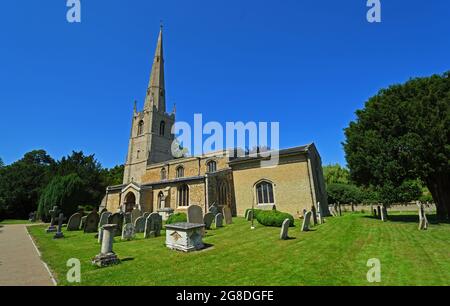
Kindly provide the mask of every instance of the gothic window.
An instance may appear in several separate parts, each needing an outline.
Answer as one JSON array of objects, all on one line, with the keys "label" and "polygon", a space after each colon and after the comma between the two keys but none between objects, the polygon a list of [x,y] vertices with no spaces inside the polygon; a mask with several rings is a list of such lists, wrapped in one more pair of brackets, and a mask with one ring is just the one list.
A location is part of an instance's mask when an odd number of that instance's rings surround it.
[{"label": "gothic window", "polygon": [[259,183],[255,186],[256,188],[257,204],[273,204],[275,203],[274,198],[273,188],[273,184],[267,181],[264,181]]},{"label": "gothic window", "polygon": [[165,168],[164,168],[162,169],[161,170],[161,180],[166,180],[167,178],[167,173]]},{"label": "gothic window", "polygon": [[184,177],[184,170],[183,166],[178,166],[180,167],[176,168],[176,176],[177,178],[181,178]]},{"label": "gothic window", "polygon": [[217,163],[214,161],[209,161],[207,164],[207,172],[209,173],[213,173],[217,171]]},{"label": "gothic window", "polygon": [[186,184],[182,184],[184,185],[179,186],[177,192],[177,202],[179,207],[182,207],[189,206],[189,188]]},{"label": "gothic window", "polygon": [[227,206],[228,204],[227,197],[228,191],[228,187],[227,182],[222,182],[219,186],[218,195],[218,199],[219,205]]},{"label": "gothic window", "polygon": [[137,134],[138,136],[143,134],[144,122],[142,119],[138,124],[138,129]]},{"label": "gothic window", "polygon": [[164,136],[165,134],[165,122],[163,121],[161,121],[160,126],[159,134],[160,136]]}]

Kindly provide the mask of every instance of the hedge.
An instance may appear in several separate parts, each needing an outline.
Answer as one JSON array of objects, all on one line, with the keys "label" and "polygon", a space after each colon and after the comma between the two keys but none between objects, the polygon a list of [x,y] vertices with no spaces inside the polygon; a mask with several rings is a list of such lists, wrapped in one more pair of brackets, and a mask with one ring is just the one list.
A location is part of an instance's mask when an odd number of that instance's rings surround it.
[{"label": "hedge", "polygon": [[178,223],[187,222],[187,217],[186,213],[178,213],[170,215],[166,222],[166,224],[173,224]]},{"label": "hedge", "polygon": [[285,219],[289,219],[290,221],[290,227],[294,227],[294,217],[290,214],[274,210],[266,211],[260,210],[256,213],[255,211],[255,216],[258,222],[263,225],[265,226],[274,227],[281,227]]}]

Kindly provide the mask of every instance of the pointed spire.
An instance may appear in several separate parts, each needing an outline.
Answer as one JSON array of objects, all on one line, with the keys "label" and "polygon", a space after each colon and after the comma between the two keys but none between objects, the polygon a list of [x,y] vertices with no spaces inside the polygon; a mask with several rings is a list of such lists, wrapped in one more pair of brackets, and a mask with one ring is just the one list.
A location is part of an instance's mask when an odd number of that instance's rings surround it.
[{"label": "pointed spire", "polygon": [[145,109],[156,107],[159,111],[164,112],[166,111],[165,98],[165,89],[164,68],[163,45],[163,28],[161,24],[153,64],[146,96],[145,103]]}]

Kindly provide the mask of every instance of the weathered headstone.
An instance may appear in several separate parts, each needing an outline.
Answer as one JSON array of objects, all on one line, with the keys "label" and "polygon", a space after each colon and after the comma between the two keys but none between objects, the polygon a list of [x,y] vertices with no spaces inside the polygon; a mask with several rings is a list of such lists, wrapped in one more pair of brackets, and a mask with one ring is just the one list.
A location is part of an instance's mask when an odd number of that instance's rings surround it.
[{"label": "weathered headstone", "polygon": [[322,209],[319,201],[317,204],[317,210],[318,224],[323,224],[323,214]]},{"label": "weathered headstone", "polygon": [[309,231],[309,229],[311,218],[311,212],[309,211],[305,214],[302,226],[302,230],[303,232],[308,231]]},{"label": "weathered headstone", "polygon": [[65,218],[64,217],[63,213],[60,213],[58,219],[58,226],[57,231],[54,236],[53,238],[55,239],[59,239],[64,237],[64,235],[62,231],[62,225]]},{"label": "weathered headstone", "polygon": [[232,218],[232,214],[231,210],[229,206],[224,206],[223,211],[223,213],[225,221],[226,224],[229,225],[233,223]]},{"label": "weathered headstone", "polygon": [[124,214],[124,223],[127,224],[132,222],[132,219],[131,212],[128,212]]},{"label": "weathered headstone", "polygon": [[77,231],[80,229],[81,221],[82,216],[81,213],[74,213],[69,219],[67,225],[67,231]]},{"label": "weathered headstone", "polygon": [[137,218],[141,217],[142,216],[142,212],[139,209],[135,208],[131,213],[131,223],[134,224]]},{"label": "weathered headstone", "polygon": [[29,221],[32,222],[36,222],[37,213],[35,210],[33,213],[32,211],[29,215]]},{"label": "weathered headstone", "polygon": [[290,224],[290,220],[286,218],[282,224],[282,225],[280,233],[280,239],[283,240],[287,240],[288,238],[288,232]]},{"label": "weathered headstone", "polygon": [[146,220],[151,213],[149,212],[145,212],[143,215],[144,219]]},{"label": "weathered headstone", "polygon": [[203,219],[203,223],[205,224],[205,228],[209,230],[210,228],[211,230],[211,226],[214,220],[215,216],[213,213],[210,212],[206,214],[205,215]]},{"label": "weathered headstone", "polygon": [[98,228],[98,232],[97,237],[98,243],[102,243],[103,235],[103,226]]},{"label": "weathered headstone", "polygon": [[117,256],[113,251],[113,239],[115,235],[114,232],[117,231],[117,224],[108,224],[103,226],[103,231],[101,249],[100,253],[92,260],[92,264],[101,267],[103,267],[120,263],[120,261]]},{"label": "weathered headstone", "polygon": [[247,221],[251,221],[253,218],[254,213],[253,210],[249,210],[247,214],[247,218],[246,219]]},{"label": "weathered headstone", "polygon": [[114,231],[114,235],[116,236],[120,236],[121,234],[120,230],[123,226],[124,220],[124,216],[123,212],[119,212],[112,214],[108,219],[108,224],[116,224],[118,229],[117,231]]},{"label": "weathered headstone", "polygon": [[209,208],[209,212],[213,214],[214,216],[218,214],[220,211],[220,210],[217,204],[215,203],[213,203]]},{"label": "weathered headstone", "polygon": [[312,218],[313,222],[313,226],[316,226],[318,224],[317,213],[315,205],[314,204],[311,206]]},{"label": "weathered headstone", "polygon": [[98,225],[100,217],[99,216],[97,212],[93,211],[87,215],[86,222],[84,228],[84,233],[96,233],[98,229]]},{"label": "weathered headstone", "polygon": [[203,219],[203,212],[201,207],[197,205],[190,205],[187,210],[187,222],[193,224],[204,224]]},{"label": "weathered headstone", "polygon": [[110,212],[106,211],[101,214],[99,223],[98,227],[101,228],[103,225],[108,224],[108,220],[109,218],[112,214]]},{"label": "weathered headstone", "polygon": [[381,208],[381,220],[384,222],[388,221],[387,220],[387,210],[385,205],[384,204]]},{"label": "weathered headstone", "polygon": [[49,210],[49,211],[51,218],[50,225],[47,229],[46,231],[47,233],[56,232],[57,230],[56,225],[55,227],[57,216],[57,215],[59,212],[59,208],[56,206],[54,206],[53,209]]},{"label": "weathered headstone", "polygon": [[81,219],[80,228],[81,230],[85,230],[84,229],[86,222],[87,216],[83,216]]},{"label": "weathered headstone", "polygon": [[147,219],[146,220],[144,236],[145,239],[150,238],[157,237],[161,235],[162,223],[162,217],[157,213],[151,213]]},{"label": "weathered headstone", "polygon": [[124,225],[122,231],[122,240],[131,240],[135,238],[135,229],[133,224],[129,223],[128,223]]},{"label": "weathered headstone", "polygon": [[419,230],[427,230],[429,225],[425,210],[423,203],[417,202],[417,204],[419,208]]},{"label": "weathered headstone", "polygon": [[215,224],[216,228],[224,227],[223,226],[223,220],[224,218],[222,213],[218,213],[215,217]]},{"label": "weathered headstone", "polygon": [[145,220],[143,216],[137,218],[134,223],[135,231],[137,233],[144,233],[145,229],[146,218]]}]

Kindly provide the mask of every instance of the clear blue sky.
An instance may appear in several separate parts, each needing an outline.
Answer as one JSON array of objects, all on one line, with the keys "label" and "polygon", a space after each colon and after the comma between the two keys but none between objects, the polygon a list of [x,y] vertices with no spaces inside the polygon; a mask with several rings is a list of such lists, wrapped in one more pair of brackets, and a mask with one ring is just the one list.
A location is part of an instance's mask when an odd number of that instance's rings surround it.
[{"label": "clear blue sky", "polygon": [[66,0],[38,1],[3,0],[0,9],[0,156],[8,164],[18,159],[29,150],[43,148],[57,159],[75,149],[94,154],[102,164],[108,167],[125,162],[133,101],[137,99],[142,107],[161,18],[165,26],[166,85],[169,108],[176,101],[178,120],[191,121],[195,112],[202,113],[206,121],[280,121],[281,148],[316,142],[324,163],[346,163],[341,143],[344,139],[343,130],[354,117],[355,110],[362,107],[368,98],[387,85],[405,81],[412,76],[424,76],[450,70],[450,0],[382,0],[382,24],[369,24],[366,20],[366,0],[337,1],[289,0],[208,0],[196,1],[166,0],[162,1],[138,0],[82,0],[82,24],[69,24],[66,20]]}]

